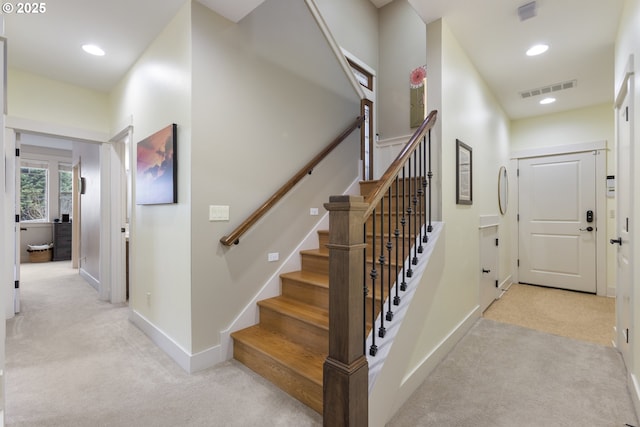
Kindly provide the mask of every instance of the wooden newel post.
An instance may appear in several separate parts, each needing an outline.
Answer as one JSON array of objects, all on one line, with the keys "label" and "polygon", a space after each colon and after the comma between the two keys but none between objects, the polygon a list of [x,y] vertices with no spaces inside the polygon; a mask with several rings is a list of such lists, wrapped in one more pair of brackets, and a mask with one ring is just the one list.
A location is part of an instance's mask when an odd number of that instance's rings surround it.
[{"label": "wooden newel post", "polygon": [[364,257],[364,213],[368,206],[362,196],[332,196],[325,207],[330,213],[329,256],[330,269],[329,278],[329,353],[324,365],[323,394],[323,425],[329,427],[354,426],[368,426],[368,365],[364,350],[364,332],[363,328],[364,316],[363,291],[364,277],[363,267]]}]

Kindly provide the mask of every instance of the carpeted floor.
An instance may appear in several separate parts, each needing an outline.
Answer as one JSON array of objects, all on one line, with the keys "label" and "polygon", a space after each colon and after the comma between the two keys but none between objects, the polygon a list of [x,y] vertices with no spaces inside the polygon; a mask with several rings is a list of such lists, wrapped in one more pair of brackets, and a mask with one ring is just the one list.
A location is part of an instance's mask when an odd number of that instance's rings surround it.
[{"label": "carpeted floor", "polygon": [[98,301],[96,291],[80,278],[67,261],[43,264],[23,264],[21,269],[22,299],[22,313],[7,322],[5,405],[6,425],[11,427],[60,426],[68,427],[127,426],[153,427],[174,426],[320,426],[322,417],[239,363],[231,361],[192,375],[186,373],[128,320],[128,308]]},{"label": "carpeted floor", "polygon": [[493,427],[604,427],[638,425],[626,383],[625,370],[620,354],[612,348],[570,339],[481,318],[404,405],[388,427],[420,426]]},{"label": "carpeted floor", "polygon": [[[10,427],[34,426],[158,426],[321,426],[321,417],[239,363],[231,361],[189,376],[128,321],[128,308],[98,301],[96,292],[80,278],[67,262],[22,265],[22,313],[7,322],[5,405],[6,425]],[[487,427],[510,426],[622,426],[626,423],[637,425],[626,386],[624,367],[618,353],[612,348],[577,341],[481,318],[390,422],[389,426]],[[380,420],[370,420],[370,425],[380,426]]]},{"label": "carpeted floor", "polygon": [[485,318],[516,325],[544,332],[603,345],[611,347],[614,336],[615,316],[615,299],[582,293],[522,284],[513,284],[501,299],[495,301],[483,314]]}]

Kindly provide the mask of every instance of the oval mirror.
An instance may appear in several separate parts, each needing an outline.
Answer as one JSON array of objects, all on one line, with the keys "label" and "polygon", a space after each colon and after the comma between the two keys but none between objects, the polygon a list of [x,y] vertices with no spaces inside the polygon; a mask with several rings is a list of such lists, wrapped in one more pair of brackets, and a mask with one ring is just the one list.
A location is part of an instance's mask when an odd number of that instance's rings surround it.
[{"label": "oval mirror", "polygon": [[506,168],[502,165],[499,170],[498,185],[498,197],[500,213],[504,215],[506,214],[508,201],[508,177]]}]

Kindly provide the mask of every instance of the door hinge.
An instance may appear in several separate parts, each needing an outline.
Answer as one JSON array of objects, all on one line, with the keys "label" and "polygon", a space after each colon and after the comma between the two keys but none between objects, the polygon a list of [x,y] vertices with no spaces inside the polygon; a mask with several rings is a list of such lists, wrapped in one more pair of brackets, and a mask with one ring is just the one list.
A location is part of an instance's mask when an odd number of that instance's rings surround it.
[{"label": "door hinge", "polygon": [[517,172],[517,177],[519,177],[519,174],[520,172],[518,167]]},{"label": "door hinge", "polygon": [[625,230],[628,234],[629,230],[629,219],[628,217],[626,219]]},{"label": "door hinge", "polygon": [[629,330],[630,329],[626,328],[626,334],[625,332],[626,338],[626,342],[628,345],[629,341]]},{"label": "door hinge", "polygon": [[15,222],[18,223],[20,222],[20,216],[21,215],[17,214],[15,216]]},{"label": "door hinge", "polygon": [[499,287],[498,282],[498,280],[495,280],[495,287],[498,288]]},{"label": "door hinge", "polygon": [[499,240],[497,237],[495,240],[495,246],[499,246]]},{"label": "door hinge", "polygon": [[518,268],[520,265],[520,261],[521,260],[517,259],[517,264]]},{"label": "door hinge", "polygon": [[517,221],[520,221],[520,216],[521,215],[517,214]]},{"label": "door hinge", "polygon": [[625,109],[625,121],[629,122],[629,108],[628,105]]},{"label": "door hinge", "polygon": [[16,157],[20,157],[20,148],[17,148],[16,147],[15,152]]},{"label": "door hinge", "polygon": [[14,287],[15,289],[19,289],[20,288],[19,283],[20,283],[19,280],[16,280],[14,283]]}]

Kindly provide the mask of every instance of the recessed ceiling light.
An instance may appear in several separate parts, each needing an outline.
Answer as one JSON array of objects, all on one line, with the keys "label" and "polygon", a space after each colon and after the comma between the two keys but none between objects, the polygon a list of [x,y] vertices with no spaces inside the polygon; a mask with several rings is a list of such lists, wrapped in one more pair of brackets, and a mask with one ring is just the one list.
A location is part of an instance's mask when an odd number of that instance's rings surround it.
[{"label": "recessed ceiling light", "polygon": [[549,97],[547,98],[545,98],[540,101],[540,104],[544,105],[553,103],[557,100],[555,98]]},{"label": "recessed ceiling light", "polygon": [[99,47],[96,45],[90,44],[86,44],[82,46],[82,49],[86,52],[92,55],[99,56],[104,56],[105,54],[104,50],[103,50]]},{"label": "recessed ceiling light", "polygon": [[534,56],[539,55],[545,52],[549,49],[549,46],[544,44],[539,44],[533,46],[527,50],[526,55],[529,56]]}]

